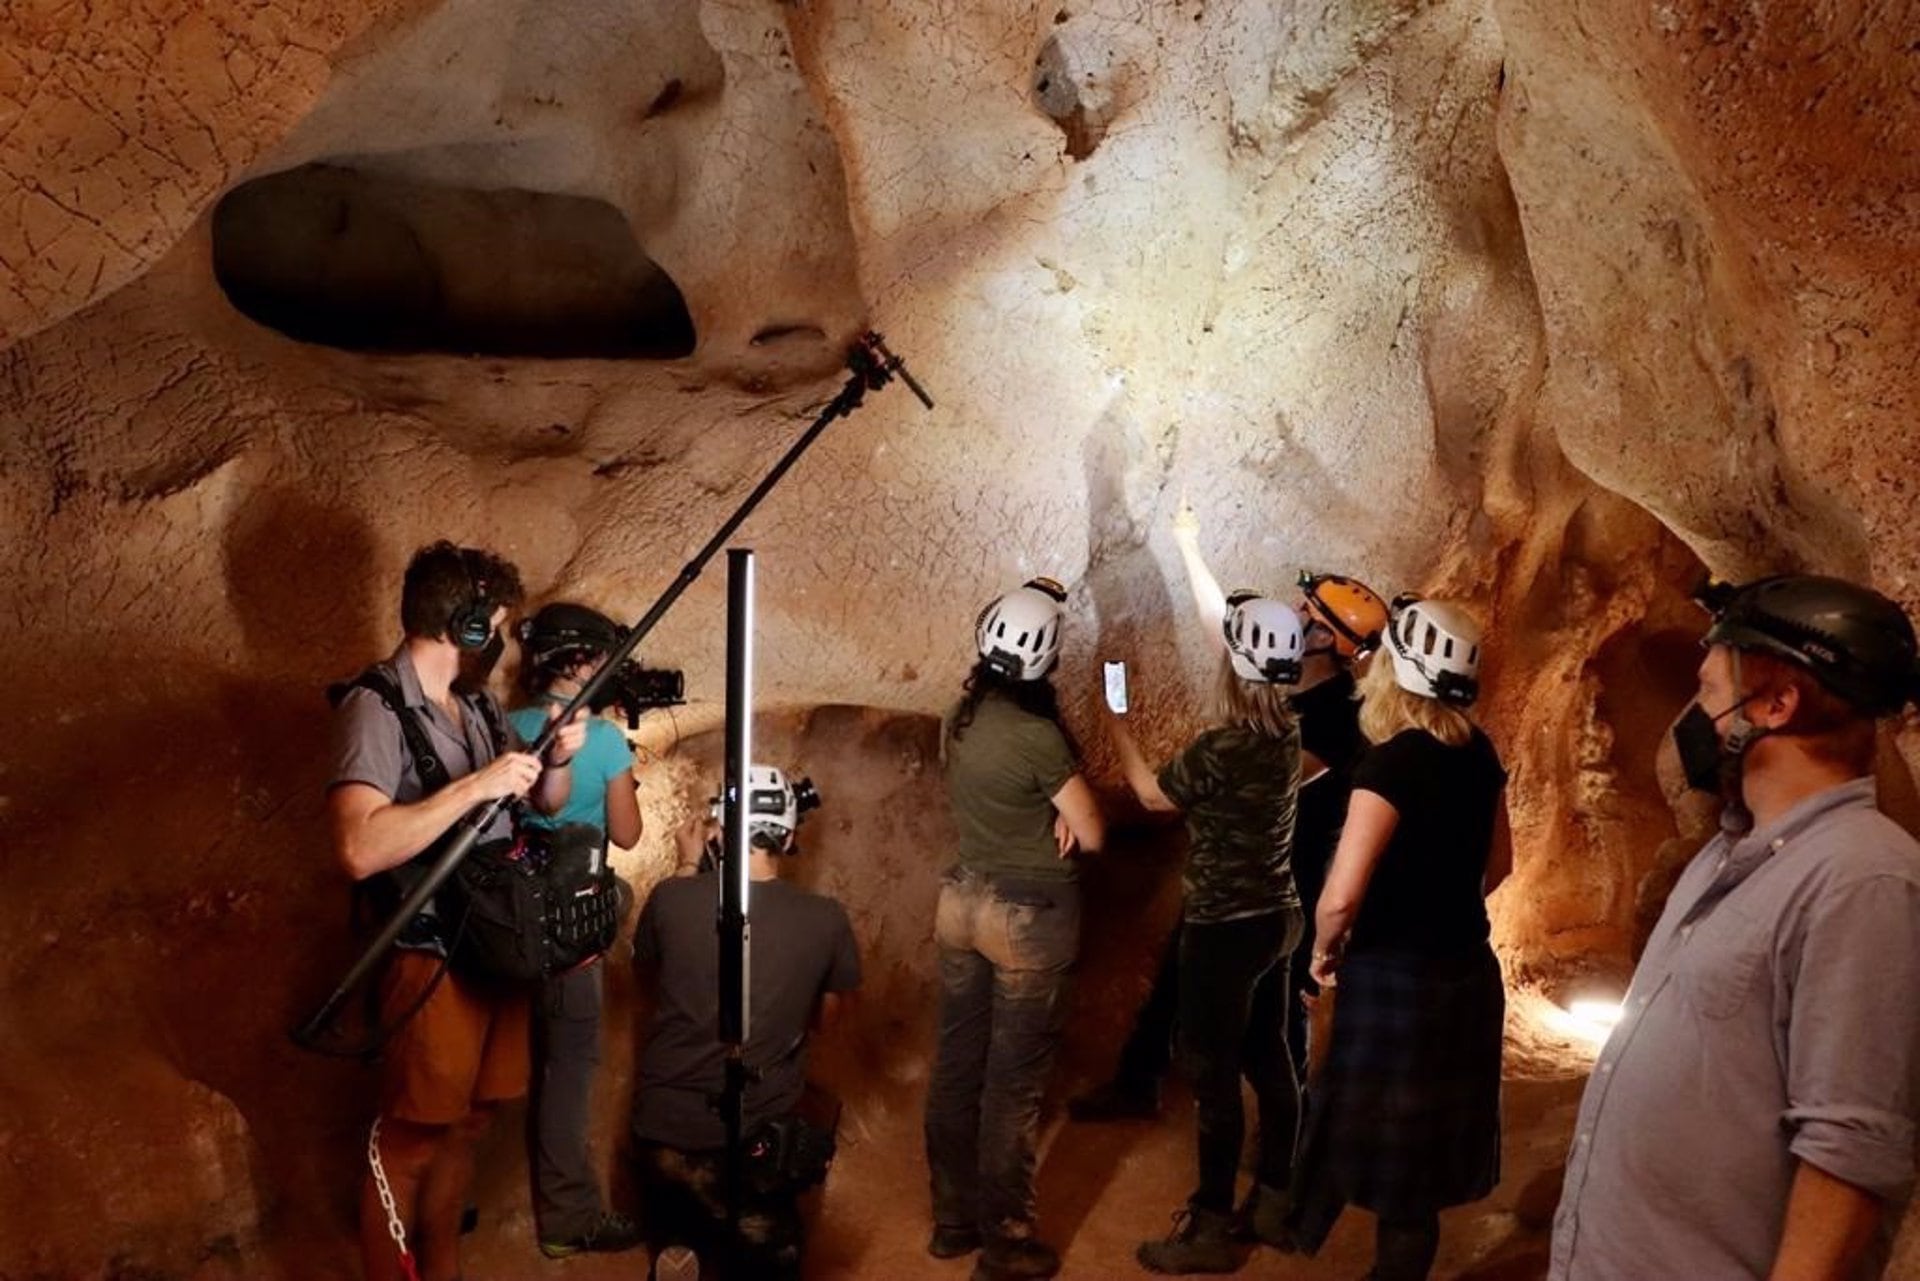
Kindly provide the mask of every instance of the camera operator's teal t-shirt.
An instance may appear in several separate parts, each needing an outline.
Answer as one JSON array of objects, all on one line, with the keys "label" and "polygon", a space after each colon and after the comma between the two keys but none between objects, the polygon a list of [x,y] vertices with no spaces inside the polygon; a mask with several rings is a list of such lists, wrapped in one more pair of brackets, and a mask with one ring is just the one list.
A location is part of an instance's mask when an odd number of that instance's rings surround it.
[{"label": "camera operator's teal t-shirt", "polygon": [[[632,749],[625,737],[612,722],[603,717],[591,716],[587,723],[587,739],[572,764],[572,778],[569,799],[558,813],[547,817],[529,809],[524,820],[531,826],[551,828],[569,824],[587,824],[606,832],[606,795],[610,782],[633,767]],[[509,720],[526,743],[532,743],[545,727],[548,705],[544,702],[509,712]]]}]

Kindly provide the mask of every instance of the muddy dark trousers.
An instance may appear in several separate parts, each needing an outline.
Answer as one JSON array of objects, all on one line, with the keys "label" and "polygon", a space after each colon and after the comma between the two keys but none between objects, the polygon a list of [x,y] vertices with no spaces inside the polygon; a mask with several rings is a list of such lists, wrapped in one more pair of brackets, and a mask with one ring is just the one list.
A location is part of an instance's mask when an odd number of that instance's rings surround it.
[{"label": "muddy dark trousers", "polygon": [[938,1047],[928,1094],[925,1125],[935,1224],[945,1228],[975,1228],[988,1240],[1030,1236],[1034,1217],[1033,1181],[1041,1099],[1060,1038],[1080,930],[1080,890],[1075,882],[1019,879],[954,868],[943,883],[935,922],[941,980]]},{"label": "muddy dark trousers", "polygon": [[589,1147],[591,1088],[600,1055],[600,1029],[605,963],[601,961],[547,980],[540,987],[533,1023],[533,1092],[528,1114],[529,1138],[536,1218],[542,1240],[565,1240],[591,1233],[603,1214],[602,1198]]},{"label": "muddy dark trousers", "polygon": [[1245,1129],[1241,1087],[1243,1074],[1253,1087],[1259,1109],[1260,1148],[1256,1178],[1276,1191],[1289,1187],[1300,1114],[1298,1086],[1286,1042],[1282,1003],[1288,996],[1288,963],[1304,926],[1300,908],[1293,907],[1220,923],[1185,923],[1181,934],[1180,1058],[1195,1097],[1199,1178],[1191,1205],[1224,1213],[1232,1210]]},{"label": "muddy dark trousers", "polygon": [[743,1179],[736,1236],[728,1236],[724,1151],[688,1151],[641,1139],[634,1147],[635,1172],[650,1244],[655,1254],[674,1244],[691,1248],[708,1268],[703,1275],[731,1281],[800,1281],[805,1227],[797,1188],[766,1190]]},{"label": "muddy dark trousers", "polygon": [[1168,939],[1150,992],[1120,1053],[1113,1079],[1115,1085],[1137,1097],[1154,1098],[1172,1062],[1174,1037],[1178,1011],[1180,959],[1182,928],[1178,923]]}]

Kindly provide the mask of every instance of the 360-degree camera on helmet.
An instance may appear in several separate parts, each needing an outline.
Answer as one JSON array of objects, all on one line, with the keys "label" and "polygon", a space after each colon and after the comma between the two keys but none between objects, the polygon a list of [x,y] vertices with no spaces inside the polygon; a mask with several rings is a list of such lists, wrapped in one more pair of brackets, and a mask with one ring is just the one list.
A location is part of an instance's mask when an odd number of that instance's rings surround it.
[{"label": "360-degree camera on helmet", "polygon": [[[796,852],[792,839],[806,814],[820,807],[821,795],[809,778],[788,775],[776,767],[754,763],[749,770],[746,799],[749,839],[755,846],[774,852]],[[713,865],[717,845],[710,841],[699,864],[702,871]],[[723,807],[719,797],[709,799],[711,816],[717,820],[722,817]]]}]

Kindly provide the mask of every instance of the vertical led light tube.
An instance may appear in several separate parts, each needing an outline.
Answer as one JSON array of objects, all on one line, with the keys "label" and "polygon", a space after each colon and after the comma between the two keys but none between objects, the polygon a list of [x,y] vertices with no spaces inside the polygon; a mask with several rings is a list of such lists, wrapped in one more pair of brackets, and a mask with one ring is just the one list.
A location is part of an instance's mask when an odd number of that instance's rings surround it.
[{"label": "vertical led light tube", "polygon": [[749,914],[749,847],[750,813],[749,780],[752,757],[754,599],[754,553],[748,549],[729,549],[723,838],[720,871],[720,1040],[728,1046],[744,1045],[749,1034],[750,935]]}]

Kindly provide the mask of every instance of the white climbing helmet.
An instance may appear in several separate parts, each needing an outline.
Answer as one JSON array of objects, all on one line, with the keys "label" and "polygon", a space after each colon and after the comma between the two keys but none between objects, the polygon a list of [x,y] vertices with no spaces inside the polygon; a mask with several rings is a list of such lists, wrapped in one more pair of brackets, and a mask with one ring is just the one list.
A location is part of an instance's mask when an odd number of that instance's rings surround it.
[{"label": "white climbing helmet", "polygon": [[1282,685],[1296,685],[1301,677],[1301,663],[1304,645],[1302,620],[1297,612],[1285,603],[1248,591],[1237,591],[1227,598],[1222,626],[1234,673],[1242,680]]},{"label": "white climbing helmet", "polygon": [[1061,606],[1066,598],[1066,590],[1055,580],[1043,577],[1030,580],[1021,587],[992,601],[981,612],[976,623],[976,642],[979,655],[1004,676],[1017,681],[1033,681],[1045,677],[1054,666],[1061,646]]},{"label": "white climbing helmet", "polygon": [[771,842],[775,848],[784,848],[797,829],[803,815],[820,804],[818,792],[807,778],[790,779],[776,767],[754,763],[749,769],[746,807],[750,837],[759,837]]},{"label": "white climbing helmet", "polygon": [[1462,609],[1448,602],[1401,596],[1392,603],[1387,629],[1387,639],[1397,684],[1407,691],[1457,707],[1468,707],[1476,700],[1482,631],[1478,623]]}]

